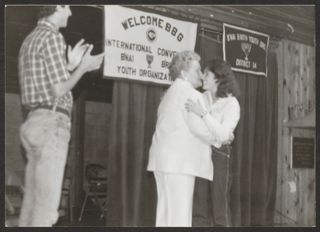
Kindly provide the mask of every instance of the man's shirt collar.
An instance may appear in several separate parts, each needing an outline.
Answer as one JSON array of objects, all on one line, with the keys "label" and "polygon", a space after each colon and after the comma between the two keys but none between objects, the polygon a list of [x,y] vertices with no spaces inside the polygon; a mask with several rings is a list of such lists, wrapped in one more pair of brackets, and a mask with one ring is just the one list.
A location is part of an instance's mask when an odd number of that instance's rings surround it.
[{"label": "man's shirt collar", "polygon": [[59,29],[55,24],[44,18],[42,20],[41,18],[38,22],[38,26],[43,26],[49,28],[54,31],[58,32]]}]

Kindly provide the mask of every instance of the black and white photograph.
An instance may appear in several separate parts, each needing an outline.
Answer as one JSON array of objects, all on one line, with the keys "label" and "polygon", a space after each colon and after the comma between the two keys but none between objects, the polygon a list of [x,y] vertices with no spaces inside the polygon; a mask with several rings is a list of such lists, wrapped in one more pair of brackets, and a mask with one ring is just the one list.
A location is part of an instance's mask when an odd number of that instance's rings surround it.
[{"label": "black and white photograph", "polygon": [[66,5],[38,4],[13,4],[8,1],[3,9],[4,17],[3,39],[4,43],[4,178],[4,227],[103,227],[107,229],[113,227],[188,227],[193,228],[242,227],[293,227],[316,228],[316,199],[317,185],[316,170],[319,159],[316,155],[316,61],[316,1],[305,4],[195,4],[74,4]]}]

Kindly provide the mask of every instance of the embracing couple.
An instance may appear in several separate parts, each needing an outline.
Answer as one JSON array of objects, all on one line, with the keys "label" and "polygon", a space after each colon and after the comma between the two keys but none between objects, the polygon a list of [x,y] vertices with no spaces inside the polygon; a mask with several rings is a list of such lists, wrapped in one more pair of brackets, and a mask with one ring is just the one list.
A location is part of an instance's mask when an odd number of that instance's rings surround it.
[{"label": "embracing couple", "polygon": [[[234,132],[240,117],[240,108],[237,98],[239,94],[239,88],[229,64],[222,60],[214,60],[209,62],[202,73],[200,63],[200,56],[192,51],[183,51],[174,56],[169,66],[169,74],[174,81],[167,91],[162,99],[158,109],[157,122],[151,145],[147,170],[154,172],[157,189],[157,199],[156,226],[180,226],[188,227],[192,226],[192,219],[193,199],[196,176],[210,181],[212,211],[209,216],[212,221],[213,225],[230,226],[230,220],[228,196],[230,185],[230,176],[229,172],[231,147],[230,145],[234,138]],[[205,92],[201,94],[197,89],[202,86]]]}]

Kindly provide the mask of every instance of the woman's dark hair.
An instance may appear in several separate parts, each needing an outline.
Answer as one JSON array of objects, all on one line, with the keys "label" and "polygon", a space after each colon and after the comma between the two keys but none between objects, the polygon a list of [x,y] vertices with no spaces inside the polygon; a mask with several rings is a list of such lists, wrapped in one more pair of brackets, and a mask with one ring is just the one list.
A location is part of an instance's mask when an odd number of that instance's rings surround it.
[{"label": "woman's dark hair", "polygon": [[215,79],[217,79],[218,87],[216,95],[218,97],[227,97],[229,93],[238,98],[240,95],[240,91],[238,83],[232,70],[231,69],[231,65],[227,62],[220,59],[215,59],[208,62],[206,68],[207,69],[211,72],[215,74]]},{"label": "woman's dark hair", "polygon": [[53,14],[56,10],[57,5],[46,5],[48,6],[43,6],[39,7],[38,15],[38,19],[40,19],[46,17],[47,17]]}]

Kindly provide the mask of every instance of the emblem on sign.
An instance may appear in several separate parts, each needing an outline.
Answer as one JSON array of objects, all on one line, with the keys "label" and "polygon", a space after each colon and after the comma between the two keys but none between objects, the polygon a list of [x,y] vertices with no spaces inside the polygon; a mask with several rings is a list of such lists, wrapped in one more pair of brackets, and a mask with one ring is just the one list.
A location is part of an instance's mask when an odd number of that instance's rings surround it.
[{"label": "emblem on sign", "polygon": [[148,29],[146,33],[146,36],[147,38],[150,42],[154,42],[156,39],[156,34],[155,30],[151,28],[152,29]]},{"label": "emblem on sign", "polygon": [[252,44],[244,42],[241,43],[241,48],[245,55],[245,60],[248,61],[248,57],[250,53],[252,45]]},{"label": "emblem on sign", "polygon": [[148,68],[151,68],[151,63],[152,63],[154,58],[153,55],[147,54],[146,55],[146,59],[148,64]]}]

